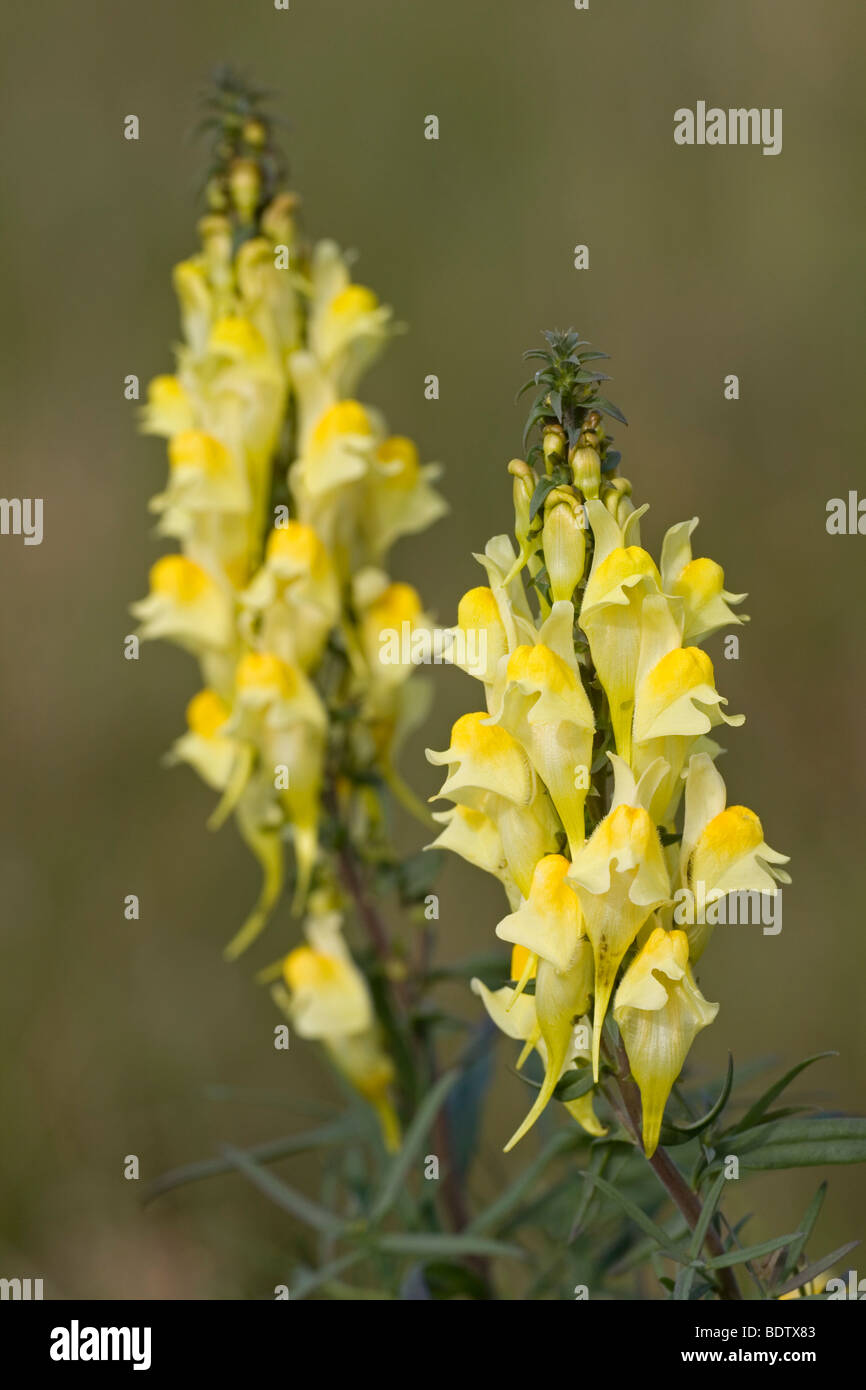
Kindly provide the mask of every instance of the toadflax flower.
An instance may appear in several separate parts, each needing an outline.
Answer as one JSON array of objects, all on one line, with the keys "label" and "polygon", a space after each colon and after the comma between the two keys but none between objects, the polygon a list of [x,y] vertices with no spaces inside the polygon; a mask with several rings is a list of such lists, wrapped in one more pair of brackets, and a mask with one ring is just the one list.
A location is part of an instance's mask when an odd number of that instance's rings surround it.
[{"label": "toadflax flower", "polygon": [[[581,1124],[597,1134],[594,1101],[610,1072],[621,1077],[617,1033],[642,1100],[644,1149],[649,1156],[657,1146],[665,1104],[697,1033],[715,1019],[719,1005],[707,1003],[692,972],[712,929],[702,920],[679,924],[682,897],[705,890],[711,901],[734,891],[774,893],[787,879],[784,856],[767,847],[759,818],[744,806],[729,807],[711,732],[743,723],[743,716],[729,714],[703,641],[724,626],[747,621],[734,611],[745,596],[728,592],[717,563],[691,555],[695,519],[671,527],[663,543],[660,565],[641,543],[640,524],[647,507],[636,507],[603,419],[623,417],[598,393],[602,377],[589,366],[599,355],[573,333],[549,334],[533,384],[537,392],[528,424],[540,437],[525,460],[510,460],[516,537],[494,536],[478,556],[488,582],[462,597],[455,631],[464,641],[455,663],[479,683],[486,712],[476,709],[455,721],[448,750],[427,754],[448,773],[439,795],[453,806],[435,816],[443,828],[435,842],[500,879],[511,911],[495,925],[495,936],[513,945],[512,983],[492,992],[478,979],[471,986],[500,1030],[542,1056],[544,1076],[537,1098],[506,1148],[522,1139],[547,1105],[571,1056],[571,1034],[583,1026],[587,1085],[580,1088]],[[478,651],[466,658],[474,631]]]},{"label": "toadflax flower", "polygon": [[[167,481],[151,502],[158,534],[175,548],[152,565],[148,595],[132,606],[140,638],[170,640],[197,659],[202,688],[188,706],[186,731],[176,739],[168,760],[191,766],[220,797],[208,824],[216,829],[231,817],[261,867],[259,899],[225,951],[233,959],[258,937],[291,879],[293,910],[300,915],[313,890],[335,891],[345,826],[362,847],[382,832],[378,789],[389,785],[410,802],[393,764],[402,740],[425,711],[424,683],[416,678],[414,658],[389,665],[380,641],[390,628],[430,626],[418,593],[390,577],[386,566],[393,541],[431,525],[447,508],[434,486],[439,469],[423,462],[413,440],[389,433],[383,415],[360,396],[362,377],[393,335],[392,311],[350,276],[349,259],[331,239],[309,247],[298,230],[298,198],[281,187],[281,162],[253,94],[224,74],[211,103],[220,113],[207,213],[199,222],[199,248],[173,271],[183,332],[174,370],[153,379],[142,412],[142,430],[167,441]],[[299,947],[287,974],[298,1032],[321,1038],[342,1070],[377,1107],[391,1142],[396,1132],[384,1098],[389,1075],[366,996],[363,1023],[347,1031],[350,993],[333,982],[354,980],[356,1004],[363,978],[332,934],[329,947]],[[327,1001],[333,1015],[326,1028],[312,1025]]]}]

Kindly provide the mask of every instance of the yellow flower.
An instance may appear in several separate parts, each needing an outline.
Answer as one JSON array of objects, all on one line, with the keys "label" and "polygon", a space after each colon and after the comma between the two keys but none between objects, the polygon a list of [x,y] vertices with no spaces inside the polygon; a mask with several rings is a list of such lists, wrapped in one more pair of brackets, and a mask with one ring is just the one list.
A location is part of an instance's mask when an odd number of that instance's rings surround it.
[{"label": "yellow flower", "polygon": [[370,557],[375,560],[381,557],[400,536],[414,534],[427,528],[447,512],[447,504],[431,485],[441,471],[436,464],[421,467],[417,447],[412,440],[402,436],[391,436],[380,444],[372,458],[366,494],[361,512]]},{"label": "yellow flower", "polygon": [[664,539],[661,557],[661,570],[664,593],[680,598],[684,605],[683,642],[700,643],[724,626],[742,624],[749,621],[748,616],[735,614],[729,605],[741,603],[747,595],[727,592],[724,588],[724,570],[715,562],[706,558],[693,559],[690,538],[698,523],[698,518],[670,527]]},{"label": "yellow flower", "polygon": [[[481,1000],[491,1020],[505,1036],[526,1043],[517,1065],[520,1067],[531,1050],[537,1051],[545,1069],[544,1092],[540,1091],[534,1106],[506,1147],[507,1152],[528,1132],[548,1102],[561,1076],[574,1069],[576,1059],[586,1060],[587,1054],[577,1041],[576,1016],[571,1011],[580,1004],[583,981],[576,970],[565,984],[560,978],[560,989],[555,991],[562,1015],[558,1024],[551,1021],[551,991],[547,980],[543,1009],[546,1022],[544,1035],[536,1008],[537,998],[518,993],[508,985],[491,992],[478,977],[471,980],[471,989]],[[585,1131],[595,1138],[608,1132],[595,1115],[592,1090],[577,1099],[566,1103],[566,1109]],[[516,950],[512,974],[523,968]],[[553,1057],[547,1043],[551,1036],[554,1044]],[[581,1026],[589,1030],[585,1019],[580,1019]],[[562,1060],[557,1071],[557,1059],[561,1054]],[[562,1045],[567,1033],[563,1056]]]},{"label": "yellow flower", "polygon": [[635,683],[642,636],[642,610],[647,595],[661,593],[661,578],[651,556],[638,546],[625,543],[641,513],[633,512],[622,531],[600,500],[590,500],[586,507],[595,542],[593,560],[580,611],[580,624],[587,636],[593,661],[608,698],[617,752],[629,762],[631,758],[631,729]]},{"label": "yellow flower", "polygon": [[425,750],[430,763],[448,766],[448,775],[439,795],[485,813],[496,823],[510,872],[522,894],[528,895],[534,868],[540,858],[556,849],[558,822],[545,790],[541,787],[521,746],[507,730],[491,723],[486,713],[471,713],[461,717],[452,728],[450,748],[441,753]]},{"label": "yellow flower", "polygon": [[336,1066],[375,1109],[379,1117],[386,1149],[394,1152],[400,1144],[400,1127],[389,1093],[395,1077],[393,1064],[382,1045],[366,980],[353,961],[341,935],[339,915],[333,914],[307,923],[307,934],[311,944],[298,947],[287,956],[282,969],[289,998],[275,990],[275,1000],[284,1008],[299,1036],[322,1042]]},{"label": "yellow flower", "polygon": [[643,1145],[649,1157],[657,1147],[665,1105],[696,1034],[715,1019],[719,1006],[706,1001],[695,983],[688,965],[688,941],[684,932],[656,928],[625,972],[614,1002],[614,1015],[624,1042],[632,1074],[641,1091],[643,1118]]},{"label": "yellow flower", "polygon": [[186,712],[188,731],[175,741],[167,758],[170,763],[181,761],[191,766],[208,786],[218,791],[225,791],[238,755],[238,742],[225,732],[231,717],[231,708],[218,692],[205,688],[197,693],[189,702]]},{"label": "yellow flower", "polygon": [[185,556],[172,554],[161,557],[151,568],[149,576],[150,591],[147,597],[131,605],[132,614],[141,620],[139,635],[145,641],[160,638],[171,640],[199,656],[209,649],[230,647],[234,639],[232,603],[226,593],[202,567]]},{"label": "yellow flower", "polygon": [[[706,753],[691,756],[685,783],[685,820],[679,858],[680,887],[674,895],[675,904],[683,903],[687,909],[690,956],[693,962],[700,958],[712,932],[713,922],[707,922],[704,908],[730,893],[753,892],[774,896],[778,890],[777,883],[790,883],[790,877],[780,866],[788,862],[788,857],[770,848],[765,841],[760,820],[751,810],[742,806],[726,807],[726,791],[724,781]],[[676,905],[673,920],[678,920]]]},{"label": "yellow flower", "polygon": [[601,1032],[618,968],[627,950],[652,912],[670,897],[670,884],[656,828],[643,806],[622,802],[613,806],[574,859],[569,874],[577,892],[595,959],[593,1042],[594,1077],[598,1081]]},{"label": "yellow flower", "polygon": [[503,704],[499,719],[515,734],[547,789],[565,828],[572,854],[577,853],[585,839],[584,808],[589,782],[594,733],[593,711],[583,686],[574,656],[571,634],[573,611],[569,602],[567,624],[570,662],[542,641],[532,646],[522,644],[513,651],[507,662]]},{"label": "yellow flower", "polygon": [[489,687],[494,683],[499,662],[508,652],[508,639],[497,602],[492,590],[484,585],[467,590],[458,604],[457,625],[451,630],[454,640],[453,663]]},{"label": "yellow flower", "polygon": [[339,585],[326,548],[312,526],[290,519],[285,525],[271,531],[266,544],[264,564],[240,598],[248,618],[246,633],[251,637],[257,623],[257,640],[284,660],[308,671],[319,661],[329,633],[337,625],[340,614]]},{"label": "yellow flower", "polygon": [[193,404],[185,388],[177,376],[164,374],[156,376],[149,384],[147,401],[142,410],[142,430],[146,433],[169,436],[193,428],[194,414]]},{"label": "yellow flower", "polygon": [[322,240],[315,248],[311,268],[312,290],[309,318],[309,341],[311,349],[322,366],[333,378],[338,390],[347,394],[353,391],[361,374],[374,362],[391,334],[392,310],[380,304],[374,292],[365,286],[350,283],[348,267],[336,243]]}]

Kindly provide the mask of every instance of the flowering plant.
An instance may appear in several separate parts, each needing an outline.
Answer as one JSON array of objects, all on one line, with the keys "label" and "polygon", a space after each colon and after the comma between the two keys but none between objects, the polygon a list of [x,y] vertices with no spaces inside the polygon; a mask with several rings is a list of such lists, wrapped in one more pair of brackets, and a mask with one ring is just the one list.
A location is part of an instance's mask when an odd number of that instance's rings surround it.
[{"label": "flowering plant", "polygon": [[[402,637],[434,632],[418,591],[384,569],[391,543],[440,519],[446,508],[412,441],[388,434],[380,413],[356,397],[360,376],[395,331],[390,310],[350,277],[347,259],[330,240],[307,246],[258,97],[224,75],[212,100],[216,145],[199,252],[174,271],[185,333],[174,373],[151,383],[143,428],[168,438],[169,482],[152,503],[160,533],[179,546],[153,565],[149,595],[135,606],[141,637],[171,639],[196,657],[203,680],[169,760],[190,764],[218,795],[212,828],[232,817],[263,871],[259,901],[225,950],[236,960],[278,912],[291,845],[291,936],[288,952],[259,974],[295,1035],[316,1041],[348,1088],[346,1108],[318,1130],[181,1169],[153,1183],[151,1195],[196,1177],[236,1168],[318,1239],[315,1254],[302,1242],[289,1296],[444,1298],[623,1296],[736,1299],[745,1296],[820,1296],[820,1277],[845,1251],[812,1262],[805,1254],[824,1190],[789,1234],[749,1245],[722,1212],[725,1186],[747,1172],[866,1159],[866,1121],[772,1106],[812,1057],[749,1101],[740,1100],[732,1062],[719,1082],[699,1086],[684,1069],[693,1040],[720,1012],[702,993],[704,953],[729,901],[772,902],[790,880],[754,811],[728,803],[714,734],[744,719],[728,712],[703,642],[746,619],[717,562],[693,554],[694,518],[669,528],[657,563],[640,542],[641,517],[605,421],[626,421],[604,394],[599,353],[574,332],[548,333],[528,388],[534,393],[521,457],[510,461],[515,536],[493,536],[479,557],[486,581],[463,595],[443,649],[475,681],[475,706],[454,723],[448,748],[426,754],[444,773],[429,851],[402,858],[389,837],[393,802],[430,821],[394,765],[405,735],[423,719],[429,692]],[[441,851],[452,851],[501,882],[507,910],[471,960],[442,967],[432,958],[438,901],[429,891]],[[482,1201],[474,1173],[497,1030],[521,1045],[515,1071],[532,1094],[498,1187]],[[265,1164],[310,1148],[323,1150],[324,1191],[317,1201],[276,1177]],[[474,1023],[448,1013],[436,993],[447,980],[467,983],[485,1011]],[[443,1037],[458,1030],[466,1041],[442,1070]],[[525,1168],[512,1149],[544,1138]],[[395,931],[384,903],[402,912]]]}]

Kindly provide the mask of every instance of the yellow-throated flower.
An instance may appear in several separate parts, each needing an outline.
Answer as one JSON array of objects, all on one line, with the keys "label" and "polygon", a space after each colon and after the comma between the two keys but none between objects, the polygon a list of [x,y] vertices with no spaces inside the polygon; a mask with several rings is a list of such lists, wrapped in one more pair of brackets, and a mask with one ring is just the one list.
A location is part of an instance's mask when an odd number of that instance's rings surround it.
[{"label": "yellow-throated flower", "polygon": [[622,1036],[632,1073],[640,1089],[643,1115],[643,1143],[647,1155],[651,1157],[657,1147],[665,1104],[697,1033],[715,1020],[719,1006],[708,1002],[697,987],[688,964],[689,951],[686,933],[655,928],[624,974],[614,1001],[614,1016]]}]

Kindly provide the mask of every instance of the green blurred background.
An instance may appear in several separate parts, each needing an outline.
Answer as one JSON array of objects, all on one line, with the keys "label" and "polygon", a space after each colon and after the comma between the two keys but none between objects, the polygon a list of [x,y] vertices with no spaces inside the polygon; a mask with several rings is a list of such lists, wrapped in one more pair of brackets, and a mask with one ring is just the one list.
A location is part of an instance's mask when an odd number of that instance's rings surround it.
[{"label": "green blurred background", "polygon": [[[479,574],[470,553],[511,523],[506,461],[520,450],[522,355],[545,327],[574,325],[612,354],[613,395],[632,423],[617,434],[637,496],[653,503],[645,534],[655,546],[672,521],[699,514],[698,550],[724,562],[730,587],[750,594],[738,663],[715,650],[720,688],[748,717],[723,764],[732,797],[759,810],[769,842],[793,856],[781,936],[719,930],[701,968],[703,991],[723,1007],[695,1053],[708,1072],[758,1053],[788,1062],[832,1046],[842,1055],[813,1072],[800,1093],[832,1105],[862,1108],[864,1075],[863,792],[866,641],[862,619],[864,539],[825,534],[825,501],[861,484],[864,308],[862,264],[865,10],[853,0],[594,1],[581,13],[567,0],[295,1],[282,13],[267,0],[84,0],[5,8],[0,49],[5,245],[0,274],[5,346],[1,381],[4,495],[45,498],[45,542],[0,538],[2,968],[0,972],[0,1274],[43,1277],[50,1297],[263,1297],[291,1268],[287,1220],[237,1178],[214,1179],[139,1212],[140,1185],[122,1179],[123,1156],[138,1153],[145,1177],[210,1151],[219,1139],[253,1143],[304,1123],[280,1098],[333,1097],[332,1083],[309,1049],[273,1052],[274,1011],[245,966],[225,967],[219,951],[257,892],[255,872],[230,828],[214,839],[203,825],[212,800],[189,773],[159,767],[195,685],[190,660],[170,648],[147,647],[139,664],[122,659],[128,602],[142,595],[156,549],[145,504],[164,478],[161,445],[138,436],[122,378],[167,370],[177,326],[169,269],[193,248],[202,151],[186,139],[208,70],[226,59],[273,92],[308,230],[362,251],[357,273],[409,324],[361,392],[445,468],[452,517],[394,553],[393,569],[417,582],[443,622]],[[770,159],[755,148],[677,148],[672,140],[674,108],[696,103],[784,108],[784,151]],[[503,907],[496,884],[455,860],[441,882],[443,957],[485,948]],[[465,676],[438,669],[436,711],[403,766],[426,795],[438,784],[421,748],[446,746],[449,723],[477,697]],[[786,1230],[820,1175],[751,1180],[738,1209],[757,1210],[752,1239]],[[489,1190],[509,1168],[497,1151],[526,1100],[506,1044],[476,1183]],[[859,1170],[836,1170],[814,1254],[866,1232],[866,1195]],[[284,907],[260,954],[271,960],[295,932]],[[123,896],[140,894],[141,921],[124,921]],[[127,113],[141,117],[140,142],[122,139]],[[723,377],[739,374],[741,400],[723,400]],[[442,399],[424,401],[423,378],[438,373]],[[573,269],[574,244],[589,244],[590,270]],[[422,138],[427,113],[441,119],[439,143]],[[216,1082],[249,1094],[225,1100],[207,1095]]]}]

